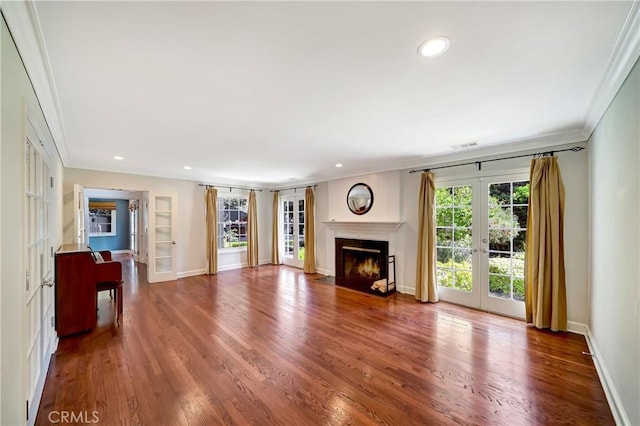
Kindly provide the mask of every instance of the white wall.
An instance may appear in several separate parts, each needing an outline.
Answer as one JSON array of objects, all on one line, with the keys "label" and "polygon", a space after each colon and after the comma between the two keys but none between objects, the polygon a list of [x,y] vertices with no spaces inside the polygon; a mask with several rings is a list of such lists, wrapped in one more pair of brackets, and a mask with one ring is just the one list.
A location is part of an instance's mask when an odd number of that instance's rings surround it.
[{"label": "white wall", "polygon": [[[328,198],[333,201],[327,207],[327,218],[324,220],[347,221],[361,221],[366,222],[371,221],[392,222],[396,222],[400,220],[400,212],[398,207],[400,203],[400,171],[392,171],[328,181]],[[349,210],[346,201],[346,196],[350,188],[357,183],[364,183],[370,186],[374,195],[374,201],[370,211],[364,215],[356,215]],[[342,202],[335,202],[340,199]]]},{"label": "white wall", "polygon": [[591,259],[589,263],[591,275],[590,294],[590,337],[592,345],[596,350],[596,360],[605,376],[605,387],[610,386],[610,391],[615,400],[612,407],[619,420],[627,424],[640,425],[640,327],[639,322],[640,300],[640,222],[640,117],[640,65],[637,63],[590,139],[590,161],[589,165],[591,190],[590,207]]},{"label": "white wall", "polygon": [[[327,198],[318,197],[318,212],[328,212],[326,217],[318,216],[318,220],[369,221],[398,221],[404,223],[397,232],[395,249],[398,287],[400,291],[413,294],[415,290],[415,277],[418,221],[418,194],[420,182],[420,173],[411,174],[404,170],[329,181]],[[565,244],[568,314],[571,328],[582,332],[588,321],[588,271],[584,266],[588,258],[588,213],[587,152],[557,153],[566,191],[565,226]],[[462,177],[466,178],[518,172],[529,172],[530,158],[483,163],[481,173],[473,166],[434,170],[437,179]],[[350,213],[346,205],[346,194],[351,185],[361,181],[367,183],[373,188],[375,198],[374,209],[381,198],[385,202],[377,206],[379,210],[360,216]],[[330,244],[327,232],[318,235],[319,254]],[[322,271],[332,269],[328,262],[334,261],[324,256],[318,267]]]},{"label": "white wall", "polygon": [[51,172],[55,179],[51,209],[53,227],[52,231],[53,247],[61,244],[61,163],[53,146],[52,139],[27,75],[4,21],[2,19],[1,38],[1,113],[0,178],[2,201],[0,208],[0,298],[0,361],[0,424],[25,424],[26,366],[25,358],[26,348],[26,318],[24,294],[25,261],[23,235],[25,210],[24,205],[25,196],[24,191],[25,111],[36,125],[48,151],[52,154]]},{"label": "white wall", "polygon": [[[135,191],[147,191],[163,194],[176,194],[178,207],[177,242],[177,269],[179,276],[185,276],[204,273],[206,268],[205,189],[193,181],[182,180],[79,169],[64,168],[64,198],[65,202],[64,217],[64,239],[68,242],[73,241],[73,205],[73,184],[79,184],[88,188],[114,188]],[[258,208],[259,256],[261,263],[268,263],[270,258],[270,240],[271,200],[268,191],[257,192],[256,199]],[[219,271],[246,266],[246,249],[219,253]],[[234,190],[233,194],[247,195],[248,191]],[[229,192],[220,189],[218,193],[222,196]]]}]

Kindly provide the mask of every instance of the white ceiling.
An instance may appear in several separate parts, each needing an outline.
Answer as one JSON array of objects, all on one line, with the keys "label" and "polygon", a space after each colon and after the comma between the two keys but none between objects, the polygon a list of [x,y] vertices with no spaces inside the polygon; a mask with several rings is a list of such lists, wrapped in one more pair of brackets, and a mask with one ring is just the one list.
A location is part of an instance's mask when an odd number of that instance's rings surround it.
[{"label": "white ceiling", "polygon": [[[364,172],[413,166],[431,157],[453,152],[449,146],[477,141],[481,147],[553,135],[558,142],[584,139],[591,130],[585,121],[632,2],[349,2],[219,2],[36,2],[36,9],[57,93],[68,158],[64,166],[191,179],[217,183],[236,182],[281,186],[294,182],[318,181]],[[452,47],[443,55],[432,60],[415,54],[421,41],[436,35],[448,35]],[[125,157],[124,161],[113,160],[114,154]]]}]

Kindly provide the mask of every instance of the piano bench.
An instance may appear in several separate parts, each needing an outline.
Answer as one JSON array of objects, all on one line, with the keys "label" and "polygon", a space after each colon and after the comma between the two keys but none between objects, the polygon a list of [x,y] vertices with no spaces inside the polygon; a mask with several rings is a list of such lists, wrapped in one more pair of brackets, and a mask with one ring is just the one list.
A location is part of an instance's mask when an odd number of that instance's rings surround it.
[{"label": "piano bench", "polygon": [[103,291],[110,290],[108,291],[115,290],[115,302],[116,304],[115,321],[116,326],[120,324],[123,311],[123,295],[122,291],[124,282],[121,280],[114,281],[100,282],[96,284],[96,298],[98,292]]}]

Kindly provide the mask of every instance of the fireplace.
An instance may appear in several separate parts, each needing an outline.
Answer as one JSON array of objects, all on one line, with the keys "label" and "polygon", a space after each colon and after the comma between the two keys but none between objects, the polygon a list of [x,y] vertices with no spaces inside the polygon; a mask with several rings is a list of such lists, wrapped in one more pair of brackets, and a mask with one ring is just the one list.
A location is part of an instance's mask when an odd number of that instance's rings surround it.
[{"label": "fireplace", "polygon": [[384,241],[338,238],[335,238],[336,284],[356,290],[368,293],[377,294],[386,294],[388,289],[385,287],[383,291],[376,289],[372,289],[372,286],[380,285],[384,282],[386,287],[386,280],[388,277],[388,261],[389,243]]}]

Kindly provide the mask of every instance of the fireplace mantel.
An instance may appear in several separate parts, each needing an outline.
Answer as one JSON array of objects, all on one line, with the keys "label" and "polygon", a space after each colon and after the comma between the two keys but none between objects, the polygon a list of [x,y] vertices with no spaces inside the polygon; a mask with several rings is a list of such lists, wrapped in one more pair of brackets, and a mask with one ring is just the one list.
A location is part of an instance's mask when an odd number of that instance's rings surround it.
[{"label": "fireplace mantel", "polygon": [[367,231],[390,232],[395,232],[406,222],[392,222],[370,221],[344,221],[326,220],[320,222],[329,228],[338,231]]}]

